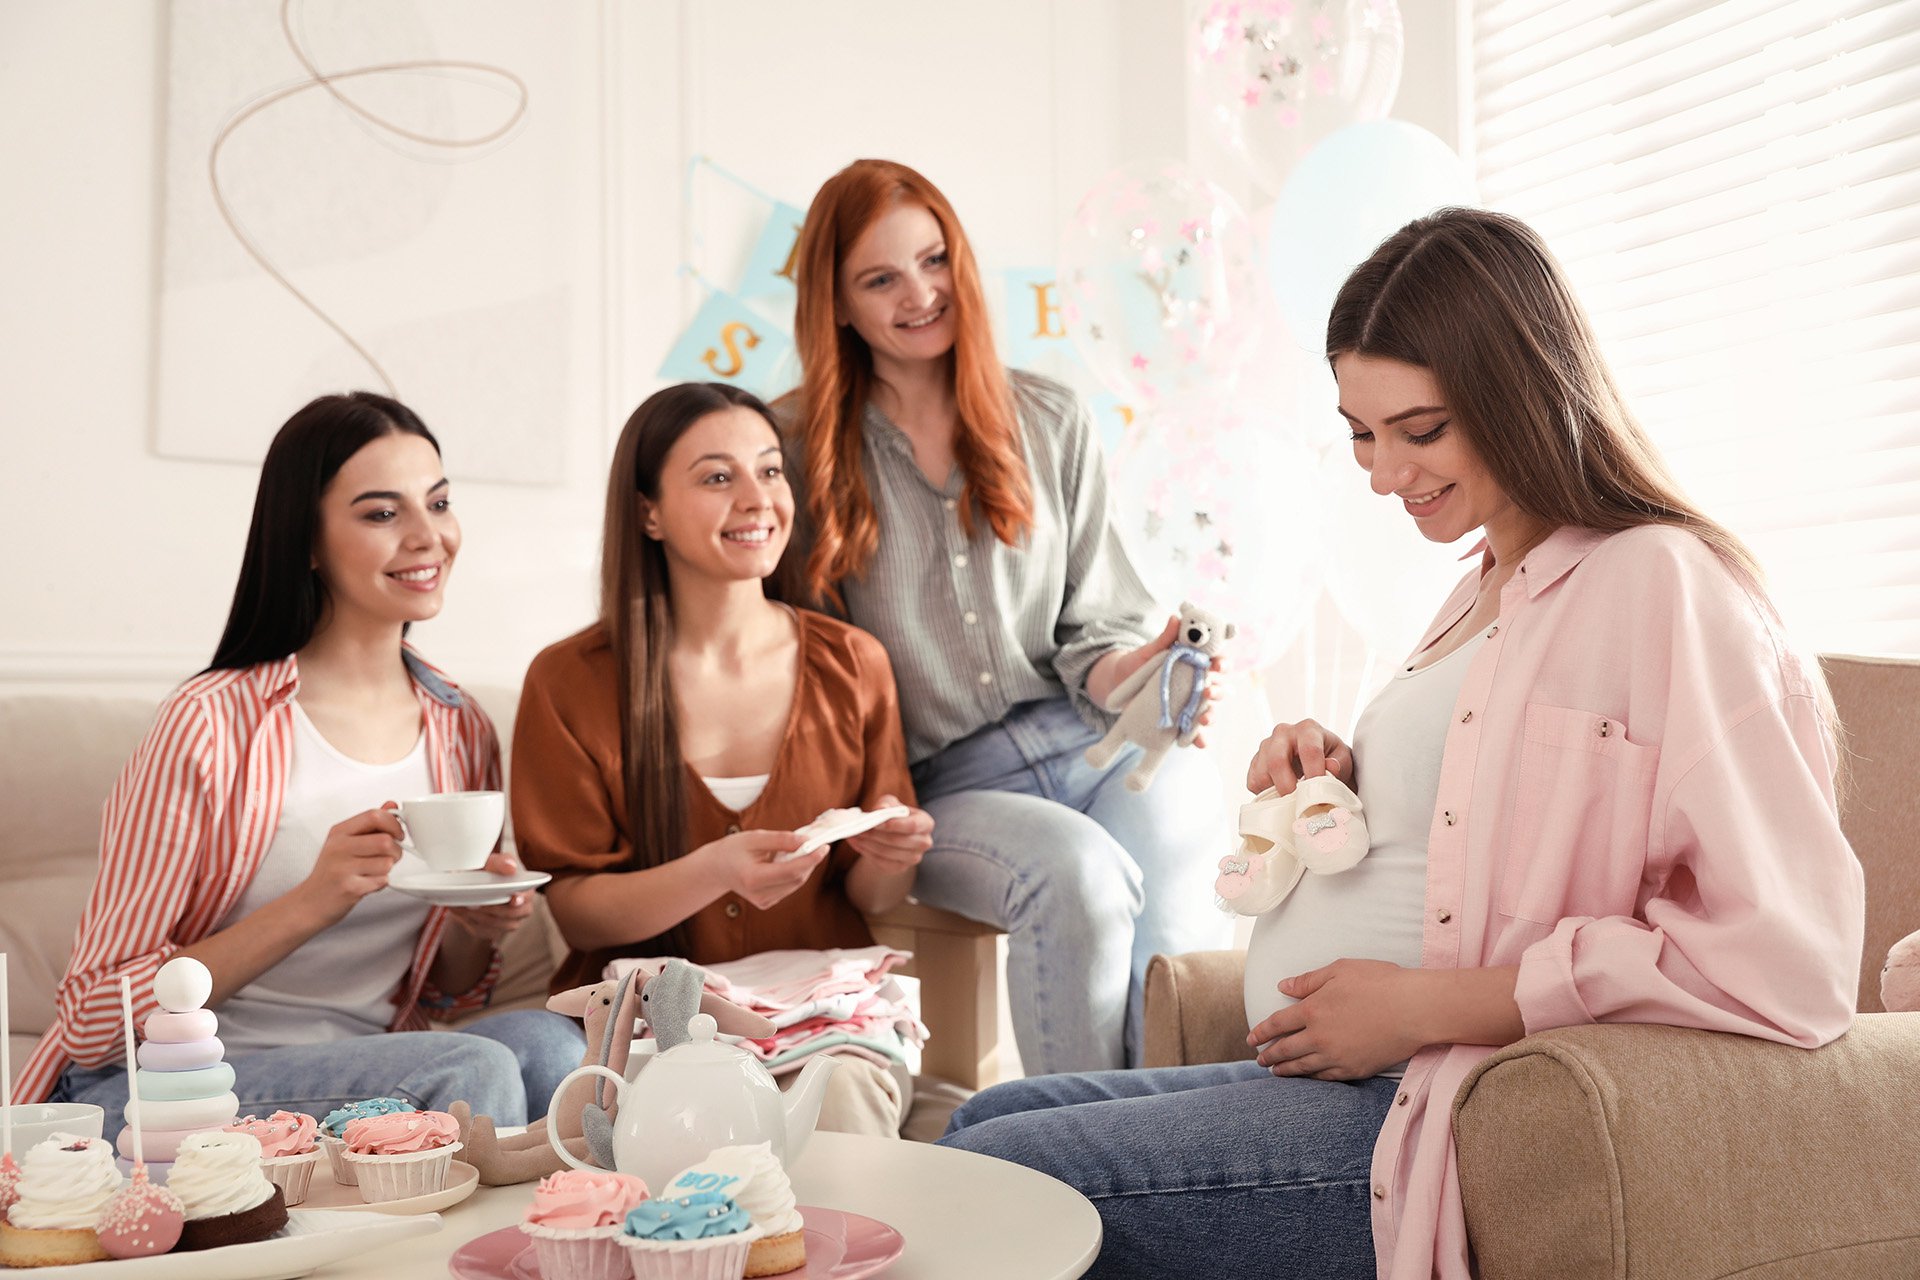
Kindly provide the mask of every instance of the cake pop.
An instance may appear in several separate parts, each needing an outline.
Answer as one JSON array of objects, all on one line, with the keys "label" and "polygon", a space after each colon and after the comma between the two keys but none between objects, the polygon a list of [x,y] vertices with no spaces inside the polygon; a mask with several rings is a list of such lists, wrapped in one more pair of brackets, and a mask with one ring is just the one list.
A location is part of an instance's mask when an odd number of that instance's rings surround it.
[{"label": "cake pop", "polygon": [[[144,1159],[140,1117],[138,1071],[129,1070],[128,1081],[134,1166],[130,1183],[107,1203],[96,1228],[101,1248],[115,1258],[125,1259],[164,1253],[177,1244],[184,1226],[184,1207],[179,1197],[164,1187],[150,1182]],[[124,1028],[129,1066],[135,1061],[135,1047],[130,980],[121,976]]]}]

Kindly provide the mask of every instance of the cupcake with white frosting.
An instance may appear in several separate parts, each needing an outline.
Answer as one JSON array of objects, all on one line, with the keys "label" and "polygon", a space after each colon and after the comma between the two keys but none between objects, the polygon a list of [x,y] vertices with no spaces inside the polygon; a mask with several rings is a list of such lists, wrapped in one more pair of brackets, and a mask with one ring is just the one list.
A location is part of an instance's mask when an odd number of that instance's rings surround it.
[{"label": "cupcake with white frosting", "polygon": [[248,1133],[214,1131],[194,1134],[183,1140],[168,1176],[168,1188],[180,1197],[186,1218],[178,1247],[184,1251],[257,1241],[273,1235],[288,1223],[288,1215],[283,1192],[263,1173],[260,1141]]},{"label": "cupcake with white frosting", "polygon": [[97,1229],[106,1207],[124,1185],[110,1145],[101,1139],[57,1134],[33,1146],[22,1166],[17,1197],[0,1224],[0,1267],[24,1267],[59,1265],[106,1260],[111,1256],[100,1244]]}]

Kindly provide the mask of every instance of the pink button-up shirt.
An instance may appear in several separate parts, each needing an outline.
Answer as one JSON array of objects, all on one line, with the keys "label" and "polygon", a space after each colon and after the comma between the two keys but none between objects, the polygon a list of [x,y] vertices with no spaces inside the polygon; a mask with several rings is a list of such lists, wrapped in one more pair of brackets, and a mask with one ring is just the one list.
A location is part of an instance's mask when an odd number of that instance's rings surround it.
[{"label": "pink button-up shirt", "polygon": [[[1817,678],[1785,642],[1771,608],[1694,535],[1651,525],[1614,535],[1562,528],[1530,553],[1502,592],[1500,617],[1472,662],[1448,728],[1428,852],[1422,967],[1520,966],[1516,996],[1527,1032],[1603,1021],[1718,1029],[1814,1048],[1850,1026],[1863,942],[1863,873],[1839,827],[1833,781],[1837,757],[1823,729]],[[1372,1167],[1374,1240],[1382,1280],[1469,1277],[1468,1246],[1450,1124],[1451,1101],[1487,1046],[1432,1046],[1415,1054],[1377,1142]],[[1459,584],[1419,647],[1423,649],[1472,607],[1479,571]]]}]

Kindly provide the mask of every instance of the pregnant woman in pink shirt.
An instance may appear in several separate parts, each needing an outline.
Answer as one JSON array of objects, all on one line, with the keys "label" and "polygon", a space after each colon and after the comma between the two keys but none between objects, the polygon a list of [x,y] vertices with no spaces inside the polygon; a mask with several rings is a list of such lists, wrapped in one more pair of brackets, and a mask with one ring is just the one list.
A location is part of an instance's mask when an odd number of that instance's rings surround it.
[{"label": "pregnant woman in pink shirt", "polygon": [[990,1089],[961,1107],[944,1142],[1037,1166],[1083,1190],[1101,1211],[1106,1233],[1094,1275],[1248,1275],[1466,1280],[1470,1265],[1450,1131],[1449,1105],[1466,1074],[1495,1047],[1552,1027],[1620,1021],[1708,1028],[1813,1048],[1850,1026],[1863,929],[1863,877],[1837,823],[1835,725],[1816,664],[1789,646],[1750,552],[1682,496],[1614,387],[1585,319],[1543,242],[1519,221],[1489,212],[1453,208],[1409,224],[1349,277],[1331,314],[1327,344],[1356,461],[1429,539],[1448,543],[1480,532],[1480,557],[1347,743],[1310,720],[1275,728],[1249,766],[1248,787],[1290,793],[1301,779],[1329,772],[1361,793],[1375,850],[1342,880],[1366,870],[1365,893],[1340,906],[1296,892],[1260,921],[1248,963],[1248,1007],[1272,1009],[1248,1034],[1257,1062],[1041,1078]]}]

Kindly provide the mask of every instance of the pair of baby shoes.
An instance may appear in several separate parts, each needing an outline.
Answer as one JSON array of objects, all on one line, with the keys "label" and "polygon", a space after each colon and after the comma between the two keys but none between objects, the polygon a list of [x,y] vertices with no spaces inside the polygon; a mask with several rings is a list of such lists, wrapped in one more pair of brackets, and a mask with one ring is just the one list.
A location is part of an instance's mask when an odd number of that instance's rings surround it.
[{"label": "pair of baby shoes", "polygon": [[1216,905],[1228,913],[1247,916],[1261,915],[1284,900],[1307,871],[1331,875],[1354,867],[1369,850],[1369,837],[1359,797],[1330,773],[1303,779],[1290,794],[1281,797],[1271,787],[1240,808],[1240,846],[1220,861],[1215,885]]}]

